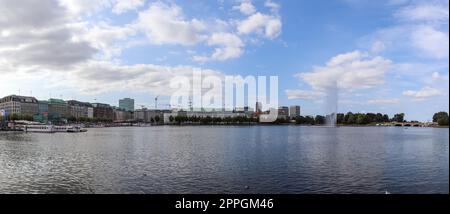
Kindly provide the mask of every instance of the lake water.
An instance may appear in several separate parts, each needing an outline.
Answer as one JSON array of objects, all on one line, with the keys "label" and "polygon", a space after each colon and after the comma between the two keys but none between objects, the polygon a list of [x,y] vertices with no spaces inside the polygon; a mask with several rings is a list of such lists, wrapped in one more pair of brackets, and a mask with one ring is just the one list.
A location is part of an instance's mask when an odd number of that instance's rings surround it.
[{"label": "lake water", "polygon": [[367,127],[340,127],[336,128],[287,126],[194,126],[180,127],[160,126],[158,127],[127,127],[90,129],[85,133],[61,133],[49,134],[0,132],[0,193],[379,193],[383,194],[386,190],[392,193],[449,193],[449,129],[439,128]]}]

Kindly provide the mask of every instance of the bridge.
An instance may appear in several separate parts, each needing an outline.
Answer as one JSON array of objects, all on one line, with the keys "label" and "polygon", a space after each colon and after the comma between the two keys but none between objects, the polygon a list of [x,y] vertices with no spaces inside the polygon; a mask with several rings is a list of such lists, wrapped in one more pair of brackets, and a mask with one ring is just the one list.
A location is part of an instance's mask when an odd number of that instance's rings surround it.
[{"label": "bridge", "polygon": [[433,124],[418,122],[391,122],[387,123],[377,124],[377,126],[393,126],[410,127],[425,127],[430,126]]}]

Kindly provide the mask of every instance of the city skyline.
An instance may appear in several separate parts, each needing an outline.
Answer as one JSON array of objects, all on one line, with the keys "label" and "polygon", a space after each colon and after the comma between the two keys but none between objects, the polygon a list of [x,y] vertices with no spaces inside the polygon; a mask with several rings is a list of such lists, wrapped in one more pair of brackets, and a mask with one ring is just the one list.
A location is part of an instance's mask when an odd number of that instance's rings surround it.
[{"label": "city skyline", "polygon": [[170,92],[167,88],[171,79],[176,75],[189,76],[194,69],[217,75],[279,76],[279,106],[301,105],[302,114],[309,115],[324,114],[324,93],[331,85],[339,91],[339,112],[384,112],[390,115],[401,112],[405,113],[408,120],[428,121],[433,113],[448,110],[448,44],[448,1],[410,1],[406,0],[366,1],[337,0],[323,4],[319,1],[311,2],[264,0],[215,1],[187,3],[183,1],[123,1],[117,0],[91,1],[44,0],[37,2],[0,0],[3,6],[0,10],[4,15],[0,20],[0,97],[17,94],[47,99],[52,97],[118,105],[118,98],[129,97],[136,99],[135,106],[154,106],[154,97],[160,96],[158,103],[161,108],[168,104]]}]

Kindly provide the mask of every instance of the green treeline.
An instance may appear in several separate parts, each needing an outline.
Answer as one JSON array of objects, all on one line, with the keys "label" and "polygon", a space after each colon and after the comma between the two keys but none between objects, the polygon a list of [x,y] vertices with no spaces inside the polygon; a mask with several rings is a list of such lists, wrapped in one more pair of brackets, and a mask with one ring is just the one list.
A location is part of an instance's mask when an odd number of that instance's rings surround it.
[{"label": "green treeline", "polygon": [[[401,113],[396,114],[391,119],[387,114],[375,113],[355,113],[349,112],[345,114],[341,113],[336,114],[336,124],[355,125],[365,125],[373,123],[401,122],[405,122],[404,118],[405,114]],[[295,119],[297,124],[318,125],[325,124],[327,120],[332,116],[329,115],[325,116],[319,115],[314,116],[316,117],[308,116],[301,116]]]},{"label": "green treeline", "polygon": [[208,116],[204,117],[192,116],[169,116],[169,121],[180,125],[181,124],[189,123],[196,124],[201,124],[205,125],[210,124],[247,124],[259,122],[257,118],[252,118],[243,116],[231,117],[219,118],[221,117],[212,117]]},{"label": "green treeline", "polygon": [[[406,122],[404,118],[406,114],[402,113],[395,114],[391,119],[387,114],[375,113],[355,113],[349,112],[345,114],[341,113],[336,114],[336,123],[343,125],[364,125],[376,123],[401,122]],[[223,118],[206,116],[207,117],[191,116],[170,116],[169,119],[171,123],[178,124],[246,124],[258,123],[258,119],[253,117],[240,116],[234,117],[227,117]],[[314,116],[300,116],[294,119],[296,124],[309,125],[320,125],[325,124],[330,115],[325,116],[319,115]],[[436,123],[440,126],[449,126],[449,113],[441,111],[443,112],[434,113],[432,121]],[[33,121],[34,119],[32,115],[11,114],[4,118],[0,117],[0,121],[11,121],[22,120]],[[107,122],[112,122],[111,120],[98,118],[81,118],[69,117],[68,122],[86,122],[90,123]],[[273,123],[277,124],[290,123],[290,120],[281,118],[277,120]],[[161,123],[163,119],[158,116],[151,119],[151,123]],[[138,123],[142,121],[134,121]]]}]

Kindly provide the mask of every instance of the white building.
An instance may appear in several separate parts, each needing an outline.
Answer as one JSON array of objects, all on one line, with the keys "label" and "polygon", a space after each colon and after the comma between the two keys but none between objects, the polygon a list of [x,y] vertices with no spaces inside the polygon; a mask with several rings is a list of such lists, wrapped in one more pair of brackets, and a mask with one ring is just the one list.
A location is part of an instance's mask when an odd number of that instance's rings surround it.
[{"label": "white building", "polygon": [[300,116],[300,106],[296,105],[292,105],[294,106],[290,106],[289,110],[289,114],[290,118],[295,118]]}]

